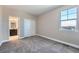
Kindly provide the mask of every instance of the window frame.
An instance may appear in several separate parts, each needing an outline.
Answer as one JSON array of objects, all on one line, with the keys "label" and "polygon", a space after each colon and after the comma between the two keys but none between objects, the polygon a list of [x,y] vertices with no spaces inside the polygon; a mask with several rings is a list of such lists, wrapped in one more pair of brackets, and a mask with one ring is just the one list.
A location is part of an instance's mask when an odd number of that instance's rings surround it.
[{"label": "window frame", "polygon": [[[60,26],[59,30],[63,31],[74,32],[78,32],[78,14],[79,14],[78,11],[78,7],[71,7],[61,10],[60,11],[60,19],[59,23],[60,21]],[[70,20],[76,20],[76,25],[75,30],[71,30],[62,28],[61,23],[63,21],[69,21]],[[73,19],[68,19],[68,10],[73,8],[77,8],[76,15],[77,13],[76,17],[77,15],[77,18]],[[65,10],[66,10],[67,10],[67,20],[61,20],[61,15],[62,17],[61,12]],[[73,14],[74,14],[74,13],[73,12]]]}]

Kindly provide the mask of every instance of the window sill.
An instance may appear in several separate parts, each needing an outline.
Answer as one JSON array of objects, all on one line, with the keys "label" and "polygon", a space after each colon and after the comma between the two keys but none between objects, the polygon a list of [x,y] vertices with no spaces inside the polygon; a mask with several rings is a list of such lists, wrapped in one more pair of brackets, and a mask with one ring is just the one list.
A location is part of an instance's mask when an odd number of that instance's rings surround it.
[{"label": "window sill", "polygon": [[71,30],[63,29],[59,29],[59,31],[66,32],[79,32],[78,30]]}]

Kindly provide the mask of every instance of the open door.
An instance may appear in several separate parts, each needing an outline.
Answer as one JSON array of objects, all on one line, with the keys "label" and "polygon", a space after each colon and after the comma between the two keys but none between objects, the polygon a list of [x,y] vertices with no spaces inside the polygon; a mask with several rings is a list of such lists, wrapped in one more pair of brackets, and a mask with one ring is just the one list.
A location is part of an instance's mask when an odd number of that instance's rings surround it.
[{"label": "open door", "polygon": [[19,38],[19,18],[14,16],[9,16],[9,40],[15,40]]}]

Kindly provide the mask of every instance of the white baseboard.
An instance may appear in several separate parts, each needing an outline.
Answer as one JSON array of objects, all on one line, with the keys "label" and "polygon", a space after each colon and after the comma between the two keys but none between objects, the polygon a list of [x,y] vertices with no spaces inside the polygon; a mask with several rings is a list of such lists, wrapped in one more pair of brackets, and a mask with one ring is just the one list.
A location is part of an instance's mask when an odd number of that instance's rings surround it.
[{"label": "white baseboard", "polygon": [[18,39],[23,39],[25,37],[21,37]]},{"label": "white baseboard", "polygon": [[0,43],[0,47],[2,45],[1,41]]},{"label": "white baseboard", "polygon": [[[11,40],[4,40],[0,42],[0,46],[4,43],[9,41]],[[26,37],[24,37],[19,37],[19,39],[22,39]],[[34,36],[33,34],[32,36]],[[30,36],[29,35],[29,37],[30,37]]]},{"label": "white baseboard", "polygon": [[[19,38],[21,39],[26,38],[26,36],[22,37]],[[35,36],[37,34],[28,36],[27,37]]]},{"label": "white baseboard", "polygon": [[11,41],[9,40],[5,40],[0,42],[0,47],[3,43]]},{"label": "white baseboard", "polygon": [[66,42],[62,41],[52,38],[45,36],[37,34],[39,36],[52,40],[60,43],[68,45],[79,49],[79,46],[77,45]]},{"label": "white baseboard", "polygon": [[[37,34],[37,35],[48,39],[61,43],[74,47],[79,49],[79,46],[74,44],[69,43],[62,41],[52,38],[42,35]],[[4,43],[9,41],[11,40],[5,40],[0,42],[0,46]],[[22,38],[26,38],[24,37],[19,37]]]}]

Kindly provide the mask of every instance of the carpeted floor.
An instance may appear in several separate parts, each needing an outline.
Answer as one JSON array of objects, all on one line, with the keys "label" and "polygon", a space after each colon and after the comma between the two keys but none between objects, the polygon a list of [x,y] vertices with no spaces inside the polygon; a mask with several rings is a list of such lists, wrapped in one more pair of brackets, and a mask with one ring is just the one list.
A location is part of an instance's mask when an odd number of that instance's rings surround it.
[{"label": "carpeted floor", "polygon": [[78,49],[65,45],[51,40],[37,36],[34,36],[30,37],[22,39],[12,41],[4,43],[2,45],[0,48],[0,53],[79,53],[79,49]]}]

